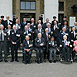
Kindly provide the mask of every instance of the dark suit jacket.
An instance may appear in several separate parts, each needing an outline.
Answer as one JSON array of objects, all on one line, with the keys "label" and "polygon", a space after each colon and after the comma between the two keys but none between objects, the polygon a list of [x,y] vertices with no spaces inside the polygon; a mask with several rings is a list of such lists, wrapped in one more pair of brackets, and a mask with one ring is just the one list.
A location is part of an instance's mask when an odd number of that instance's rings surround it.
[{"label": "dark suit jacket", "polygon": [[24,24],[24,23],[25,22],[21,23],[21,28],[23,32],[24,30],[25,25],[27,25],[27,23]]},{"label": "dark suit jacket", "polygon": [[13,25],[13,21],[11,20],[8,21],[10,22],[12,22],[8,24],[7,20],[5,20],[5,28],[7,29],[9,24],[10,26],[11,24],[11,28]]},{"label": "dark suit jacket", "polygon": [[70,33],[65,32],[65,34],[63,34],[62,30],[59,34],[58,39],[59,39],[59,43],[61,43],[63,41],[63,37],[66,33],[67,37],[67,40],[70,41],[69,34]]},{"label": "dark suit jacket", "polygon": [[[35,37],[37,37],[38,33],[40,33],[38,29],[36,29],[35,32]],[[42,28],[41,31],[42,37],[44,33],[44,30]]]},{"label": "dark suit jacket", "polygon": [[[39,48],[43,49],[44,48],[46,44],[44,38],[41,38],[41,42],[40,42],[38,38],[36,38],[35,41],[35,48],[41,49]],[[40,46],[41,43],[44,43],[43,44],[43,46]]]},{"label": "dark suit jacket", "polygon": [[55,40],[54,43],[55,46],[53,46],[51,40],[49,40],[48,43],[48,48],[57,48],[57,42]]},{"label": "dark suit jacket", "polygon": [[13,29],[10,33],[10,38],[12,44],[12,42],[16,42],[18,45],[20,41],[20,33],[17,29],[16,34]]},{"label": "dark suit jacket", "polygon": [[31,49],[32,51],[33,47],[32,45],[31,47],[29,46],[30,44],[34,45],[33,44],[31,40],[29,40],[29,44],[28,44],[26,40],[24,40],[23,43],[23,49]]}]

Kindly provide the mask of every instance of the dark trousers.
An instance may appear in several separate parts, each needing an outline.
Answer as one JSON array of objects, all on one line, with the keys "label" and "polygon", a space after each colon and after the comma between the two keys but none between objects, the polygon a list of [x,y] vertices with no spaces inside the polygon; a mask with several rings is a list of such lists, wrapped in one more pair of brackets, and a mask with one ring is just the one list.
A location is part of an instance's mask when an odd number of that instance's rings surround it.
[{"label": "dark trousers", "polygon": [[7,41],[7,54],[9,54],[9,49],[11,46],[11,42],[9,41]]},{"label": "dark trousers", "polygon": [[69,48],[70,47],[64,47],[63,49],[64,59],[66,62],[69,58],[70,61],[71,52]]},{"label": "dark trousers", "polygon": [[36,53],[37,62],[42,62],[43,60],[43,50],[42,49],[38,49],[37,48]]},{"label": "dark trousers", "polygon": [[30,62],[32,51],[26,52],[25,50],[24,53],[24,62],[27,63],[27,62],[30,63]]},{"label": "dark trousers", "polygon": [[[18,48],[17,44],[15,45],[12,44],[11,47],[11,51],[12,59],[14,62],[14,57],[16,61],[17,59],[18,61],[18,51],[17,53]],[[15,53],[15,57],[14,56]]]},{"label": "dark trousers", "polygon": [[0,42],[0,60],[2,60],[2,50],[4,50],[4,60],[7,60],[7,52],[5,42]]}]

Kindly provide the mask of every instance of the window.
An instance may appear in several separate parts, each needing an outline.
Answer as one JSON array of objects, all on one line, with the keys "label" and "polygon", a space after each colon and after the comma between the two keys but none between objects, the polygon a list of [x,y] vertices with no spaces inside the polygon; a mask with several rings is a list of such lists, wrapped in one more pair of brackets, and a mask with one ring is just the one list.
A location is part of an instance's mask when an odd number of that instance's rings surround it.
[{"label": "window", "polygon": [[24,10],[35,10],[36,8],[36,2],[25,1],[21,1],[21,7],[20,5],[21,8],[19,9]]},{"label": "window", "polygon": [[25,2],[21,2],[21,9],[25,9]]},{"label": "window", "polygon": [[59,2],[59,11],[64,11],[64,2]]}]

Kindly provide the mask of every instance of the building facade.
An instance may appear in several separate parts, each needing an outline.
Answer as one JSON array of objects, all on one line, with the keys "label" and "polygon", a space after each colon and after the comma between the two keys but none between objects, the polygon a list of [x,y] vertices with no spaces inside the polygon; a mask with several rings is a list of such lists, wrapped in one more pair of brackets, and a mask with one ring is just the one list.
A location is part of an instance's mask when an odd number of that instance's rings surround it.
[{"label": "building facade", "polygon": [[[44,1],[46,0],[13,0],[12,4],[13,2],[13,15],[16,15],[19,19],[21,23],[23,17],[26,17],[28,22],[29,20],[30,22],[30,18],[33,18],[31,17],[35,18],[36,23],[38,19],[40,14],[44,14],[45,10],[44,12],[45,8],[44,10],[45,5]],[[77,0],[58,0],[58,21],[61,22],[63,17],[63,16],[67,16],[68,21],[70,16],[75,16],[77,19],[77,13],[73,12],[73,9],[71,7],[76,4],[77,4]],[[51,0],[51,4],[52,2],[52,0]],[[56,9],[57,8],[53,9],[56,10]],[[52,8],[52,5],[51,6]]]}]

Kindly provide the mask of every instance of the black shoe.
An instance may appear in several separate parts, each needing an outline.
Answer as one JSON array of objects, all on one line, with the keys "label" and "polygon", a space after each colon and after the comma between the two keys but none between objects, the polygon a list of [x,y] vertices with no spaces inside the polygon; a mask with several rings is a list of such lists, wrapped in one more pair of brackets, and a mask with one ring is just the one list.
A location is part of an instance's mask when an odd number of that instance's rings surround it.
[{"label": "black shoe", "polygon": [[54,63],[56,63],[56,60],[54,60]]},{"label": "black shoe", "polygon": [[37,61],[38,64],[41,64],[39,63],[41,62]]},{"label": "black shoe", "polygon": [[5,62],[8,62],[6,59]]},{"label": "black shoe", "polygon": [[19,60],[14,60],[17,62],[19,62]]},{"label": "black shoe", "polygon": [[14,62],[14,60],[9,61],[12,62]]},{"label": "black shoe", "polygon": [[0,60],[0,62],[3,62],[3,60]]},{"label": "black shoe", "polygon": [[52,60],[49,60],[50,63],[52,63]]},{"label": "black shoe", "polygon": [[24,64],[27,64],[27,62],[24,62]]},{"label": "black shoe", "polygon": [[46,59],[44,59],[44,62],[46,62]]}]

